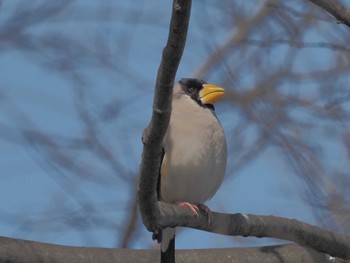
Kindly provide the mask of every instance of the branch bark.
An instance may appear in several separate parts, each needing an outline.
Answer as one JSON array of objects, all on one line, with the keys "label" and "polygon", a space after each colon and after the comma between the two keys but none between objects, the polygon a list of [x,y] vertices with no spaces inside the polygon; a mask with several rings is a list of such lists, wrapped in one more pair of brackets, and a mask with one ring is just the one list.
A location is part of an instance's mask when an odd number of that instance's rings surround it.
[{"label": "branch bark", "polygon": [[208,225],[205,214],[195,218],[187,209],[162,202],[157,202],[156,190],[161,154],[162,141],[169,123],[171,111],[171,99],[173,83],[185,44],[190,14],[191,1],[185,0],[174,0],[172,17],[167,45],[164,50],[158,73],[151,122],[145,130],[143,136],[144,149],[141,162],[138,195],[141,214],[143,222],[149,231],[155,232],[166,227],[183,226],[226,235],[234,235],[278,238],[292,241],[330,255],[350,260],[350,238],[338,235],[314,226],[309,225],[293,220],[270,216],[271,217],[239,214],[229,214],[214,213],[214,220]]},{"label": "branch bark", "polygon": [[157,203],[156,189],[160,163],[161,159],[161,155],[162,141],[169,123],[171,111],[171,106],[172,92],[177,69],[185,46],[189,22],[191,7],[191,0],[174,0],[173,4],[172,15],[168,39],[165,49],[163,51],[161,63],[158,72],[155,90],[155,94],[153,106],[153,111],[151,121],[145,130],[142,137],[144,145],[140,169],[140,173],[138,195],[141,214],[143,222],[146,227],[149,231],[156,232],[160,229],[158,223],[160,219],[160,212]]},{"label": "branch bark", "polygon": [[[82,263],[102,262],[107,263],[122,262],[126,263],[130,262],[159,262],[159,250],[142,250],[116,249],[85,247],[70,247],[23,240],[0,237],[0,262],[42,263],[51,262],[59,262]],[[176,250],[176,258],[178,263],[191,262],[199,262],[203,263],[220,262],[251,263],[255,262],[266,263],[275,263],[282,262],[286,263],[303,262],[315,262],[319,263],[328,262],[337,263],[350,262],[319,253],[307,248],[296,245],[281,245],[276,246],[249,248],[238,248],[195,250]]]},{"label": "branch bark", "polygon": [[193,228],[219,234],[238,236],[243,236],[268,237],[288,240],[313,249],[322,253],[326,253],[332,256],[350,260],[350,237],[340,235],[296,220],[272,216],[262,216],[243,214],[228,214],[213,212],[213,220],[208,225],[207,216],[203,214],[195,218],[192,213],[183,207],[168,204],[163,202],[159,202],[159,206],[162,214],[162,219],[160,222],[162,227],[175,227],[180,226]]},{"label": "branch bark", "polygon": [[310,0],[311,2],[320,7],[332,15],[336,18],[338,22],[346,25],[350,28],[350,9],[347,8],[335,0]]}]

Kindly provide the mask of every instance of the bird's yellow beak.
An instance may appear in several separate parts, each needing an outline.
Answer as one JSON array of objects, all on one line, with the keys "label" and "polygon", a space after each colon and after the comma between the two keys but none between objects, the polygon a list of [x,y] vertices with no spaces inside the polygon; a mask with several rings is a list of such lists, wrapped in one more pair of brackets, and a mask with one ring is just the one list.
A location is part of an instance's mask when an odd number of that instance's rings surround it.
[{"label": "bird's yellow beak", "polygon": [[219,98],[223,96],[225,91],[222,87],[211,84],[203,84],[203,88],[199,93],[199,97],[203,104],[214,104]]}]

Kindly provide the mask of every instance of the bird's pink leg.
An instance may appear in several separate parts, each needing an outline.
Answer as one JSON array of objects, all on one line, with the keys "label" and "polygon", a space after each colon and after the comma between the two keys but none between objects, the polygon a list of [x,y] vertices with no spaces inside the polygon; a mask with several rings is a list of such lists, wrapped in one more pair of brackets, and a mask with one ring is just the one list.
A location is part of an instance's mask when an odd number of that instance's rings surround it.
[{"label": "bird's pink leg", "polygon": [[211,211],[207,206],[202,203],[199,203],[195,205],[188,202],[175,202],[175,204],[181,206],[189,208],[191,211],[195,216],[199,216],[199,211],[202,210],[208,218],[208,224],[210,224],[213,218],[213,215]]},{"label": "bird's pink leg", "polygon": [[189,208],[194,215],[197,216],[199,215],[199,209],[197,205],[192,204],[188,202],[175,202],[175,204],[181,206]]}]

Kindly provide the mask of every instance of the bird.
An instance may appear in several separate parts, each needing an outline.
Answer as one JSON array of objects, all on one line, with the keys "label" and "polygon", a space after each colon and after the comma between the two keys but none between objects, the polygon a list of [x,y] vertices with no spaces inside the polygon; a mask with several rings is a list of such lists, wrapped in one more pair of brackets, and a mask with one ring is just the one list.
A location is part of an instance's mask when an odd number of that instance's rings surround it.
[{"label": "bird", "polygon": [[[216,193],[224,178],[227,160],[227,146],[224,131],[215,113],[214,102],[224,95],[224,89],[220,87],[195,78],[183,78],[174,85],[172,99],[172,110],[169,124],[163,140],[162,151],[162,158],[159,173],[157,192],[158,200],[186,207],[197,217],[201,208],[208,216],[208,221],[212,216],[211,210],[203,204],[208,200]],[[161,244],[161,263],[170,263],[175,262],[175,228],[165,228],[155,237]]]}]

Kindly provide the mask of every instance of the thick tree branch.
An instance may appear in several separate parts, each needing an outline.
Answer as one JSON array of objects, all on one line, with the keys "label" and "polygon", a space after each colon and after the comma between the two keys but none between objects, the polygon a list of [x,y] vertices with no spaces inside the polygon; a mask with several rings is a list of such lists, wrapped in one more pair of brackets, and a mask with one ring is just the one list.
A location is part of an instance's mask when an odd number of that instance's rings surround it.
[{"label": "thick tree branch", "polygon": [[171,111],[171,105],[172,91],[177,69],[184,49],[188,28],[191,6],[191,0],[174,0],[168,40],[165,48],[163,51],[161,63],[158,71],[153,108],[153,112],[151,122],[145,130],[142,137],[144,145],[140,170],[140,174],[138,194],[141,214],[143,222],[148,230],[156,232],[159,229],[158,224],[160,213],[157,203],[156,188],[159,169],[161,156],[162,141],[169,123]]},{"label": "thick tree branch", "polygon": [[[184,0],[174,0],[172,17],[170,27],[168,42],[164,50],[160,67],[158,72],[152,118],[143,135],[144,150],[142,157],[138,195],[141,213],[143,221],[148,230],[155,232],[162,228],[169,227],[183,226],[226,235],[234,235],[278,238],[292,241],[330,255],[350,260],[350,238],[338,235],[322,229],[293,220],[269,216],[257,216],[251,215],[214,213],[214,220],[208,225],[206,216],[202,215],[196,218],[185,208],[161,202],[157,202],[156,187],[161,155],[161,144],[170,119],[171,109],[171,97],[174,80],[184,47],[186,38],[190,14],[191,2]],[[264,10],[261,15],[266,15]]]},{"label": "thick tree branch", "polygon": [[272,216],[261,216],[242,214],[226,214],[213,212],[214,217],[209,225],[207,221],[207,216],[202,214],[198,217],[194,217],[192,213],[186,208],[161,202],[158,203],[161,210],[162,216],[161,226],[165,227],[169,226],[173,227],[180,226],[188,227],[225,235],[242,236],[269,237],[282,239],[292,241],[299,244],[333,256],[345,259],[350,259],[350,236],[342,236],[320,228],[295,220]]},{"label": "thick tree branch", "polygon": [[[55,262],[86,263],[99,262],[109,263],[122,262],[127,263],[136,262],[140,263],[147,262],[159,262],[159,250],[139,250],[78,247],[61,246],[30,241],[0,237],[0,262],[22,262],[20,263]],[[338,263],[349,262],[326,255],[301,246],[293,245],[281,245],[277,246],[250,248],[243,248],[187,250],[177,250],[176,255],[177,263],[192,262],[199,262],[203,263],[220,262],[251,263],[255,262],[266,263],[277,263],[282,262],[286,263],[303,262],[315,262],[320,263],[327,262]]]},{"label": "thick tree branch", "polygon": [[342,23],[350,27],[350,9],[347,8],[335,0],[309,0],[312,2],[316,5],[317,5],[332,15],[336,18],[338,22]]}]

